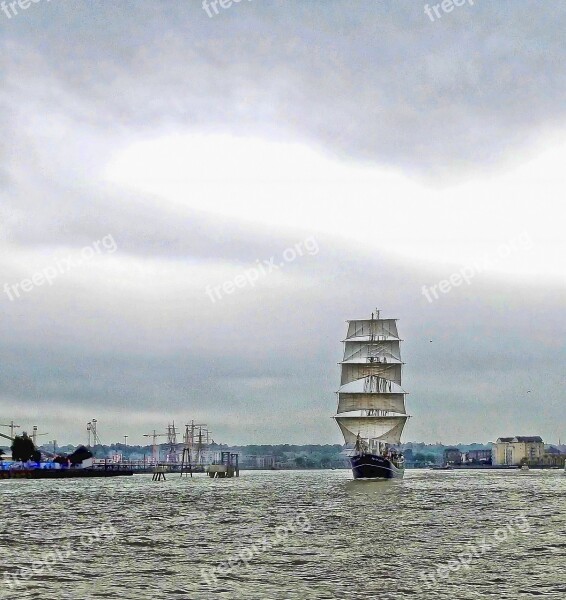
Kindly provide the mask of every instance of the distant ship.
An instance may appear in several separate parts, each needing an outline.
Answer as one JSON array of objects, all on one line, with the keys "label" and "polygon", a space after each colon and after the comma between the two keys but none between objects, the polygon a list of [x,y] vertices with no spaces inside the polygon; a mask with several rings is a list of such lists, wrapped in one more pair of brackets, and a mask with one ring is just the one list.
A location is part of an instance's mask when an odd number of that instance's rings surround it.
[{"label": "distant ship", "polygon": [[379,310],[367,320],[348,320],[347,336],[344,341],[344,357],[341,363],[341,386],[338,392],[338,409],[334,418],[341,430],[346,444],[354,447],[350,458],[354,479],[390,479],[403,477],[405,461],[402,452],[397,448],[408,416],[405,407],[405,393],[401,386],[402,363],[400,353],[400,340],[395,319],[381,319]]}]

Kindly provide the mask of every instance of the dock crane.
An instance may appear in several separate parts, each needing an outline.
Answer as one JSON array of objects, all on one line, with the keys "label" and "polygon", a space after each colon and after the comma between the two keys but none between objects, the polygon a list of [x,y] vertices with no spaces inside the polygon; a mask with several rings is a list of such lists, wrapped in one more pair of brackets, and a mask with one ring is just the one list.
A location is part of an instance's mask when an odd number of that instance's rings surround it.
[{"label": "dock crane", "polygon": [[38,433],[38,428],[37,426],[33,426],[32,433],[32,439],[33,443],[37,448],[37,437],[42,436],[49,435],[49,433]]},{"label": "dock crane", "polygon": [[0,424],[1,427],[9,427],[10,429],[10,439],[14,440],[14,429],[18,428],[22,427],[21,426],[14,423],[12,420],[10,424]]},{"label": "dock crane", "polygon": [[97,419],[93,418],[92,420],[88,422],[86,428],[88,435],[88,448],[91,448],[91,435],[92,433],[93,446],[101,445],[101,441],[98,435],[97,430],[97,423],[98,423]]},{"label": "dock crane", "polygon": [[169,436],[168,435],[167,433],[163,434],[158,434],[154,428],[153,433],[148,434],[144,434],[143,437],[151,437],[152,439],[152,452],[156,465],[159,461],[159,456],[157,442],[157,437]]},{"label": "dock crane", "polygon": [[[49,457],[54,457],[57,455],[53,452],[51,452],[44,450],[40,451],[45,455]],[[8,440],[12,442],[14,441],[14,438],[9,436],[2,433],[0,433],[0,438],[2,438]],[[38,434],[41,435],[48,435],[46,434]],[[34,444],[35,446],[35,441]]]}]

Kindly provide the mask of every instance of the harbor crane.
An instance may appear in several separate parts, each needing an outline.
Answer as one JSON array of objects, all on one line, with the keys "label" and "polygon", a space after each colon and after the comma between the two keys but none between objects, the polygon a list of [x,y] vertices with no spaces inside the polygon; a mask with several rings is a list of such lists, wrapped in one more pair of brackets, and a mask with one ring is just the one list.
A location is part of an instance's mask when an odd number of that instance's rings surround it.
[{"label": "harbor crane", "polygon": [[14,423],[12,420],[10,424],[0,424],[1,427],[9,427],[10,429],[10,437],[13,441],[14,437],[14,429],[18,428],[22,427],[21,426]]},{"label": "harbor crane", "polygon": [[32,433],[32,439],[34,446],[37,446],[37,437],[42,436],[49,435],[49,433],[38,433],[38,428],[37,426],[33,426]]},{"label": "harbor crane", "polygon": [[143,437],[152,438],[152,451],[153,457],[157,465],[159,461],[159,455],[157,441],[158,437],[168,436],[168,433],[164,434],[158,434],[154,428],[153,433],[148,434],[144,434]]},{"label": "harbor crane", "polygon": [[88,433],[88,448],[92,447],[91,446],[91,435],[92,433],[93,446],[101,445],[101,441],[98,435],[97,430],[97,423],[98,423],[97,419],[92,419],[87,425],[86,429]]}]

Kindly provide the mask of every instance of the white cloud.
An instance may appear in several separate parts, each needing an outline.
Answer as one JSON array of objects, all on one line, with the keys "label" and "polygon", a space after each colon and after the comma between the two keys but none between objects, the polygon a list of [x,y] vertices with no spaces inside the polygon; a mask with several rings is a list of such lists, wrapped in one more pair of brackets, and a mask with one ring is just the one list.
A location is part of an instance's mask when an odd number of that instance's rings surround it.
[{"label": "white cloud", "polygon": [[[466,265],[491,258],[484,271],[511,274],[523,278],[537,277],[563,282],[562,258],[566,253],[566,240],[562,233],[562,200],[566,191],[566,179],[560,175],[560,166],[566,159],[566,144],[556,145],[525,164],[516,165],[497,175],[483,176],[441,188],[434,188],[419,180],[411,179],[398,170],[352,164],[326,157],[304,146],[222,136],[176,136],[135,144],[114,158],[108,167],[107,176],[113,182],[160,198],[174,206],[195,209],[272,228],[302,228],[354,240],[378,251],[433,263]],[[521,245],[522,236],[533,243]]]}]

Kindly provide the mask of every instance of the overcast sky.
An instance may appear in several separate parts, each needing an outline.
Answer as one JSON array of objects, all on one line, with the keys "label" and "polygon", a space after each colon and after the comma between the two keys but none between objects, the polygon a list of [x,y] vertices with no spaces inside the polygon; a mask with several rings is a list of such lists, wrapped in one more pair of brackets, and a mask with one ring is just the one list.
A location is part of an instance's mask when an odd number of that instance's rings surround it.
[{"label": "overcast sky", "polygon": [[504,435],[542,435],[548,442],[566,439],[564,223],[566,145],[564,47],[566,4],[557,1],[469,2],[431,20],[419,1],[243,0],[208,16],[198,0],[40,1],[23,10],[0,12],[0,286],[0,420],[38,428],[61,443],[86,441],[86,422],[97,417],[102,441],[143,442],[143,434],[192,420],[208,424],[216,441],[230,443],[342,443],[333,415],[346,319],[368,317],[377,306],[384,316],[399,318],[410,419],[404,441],[487,442]]}]

